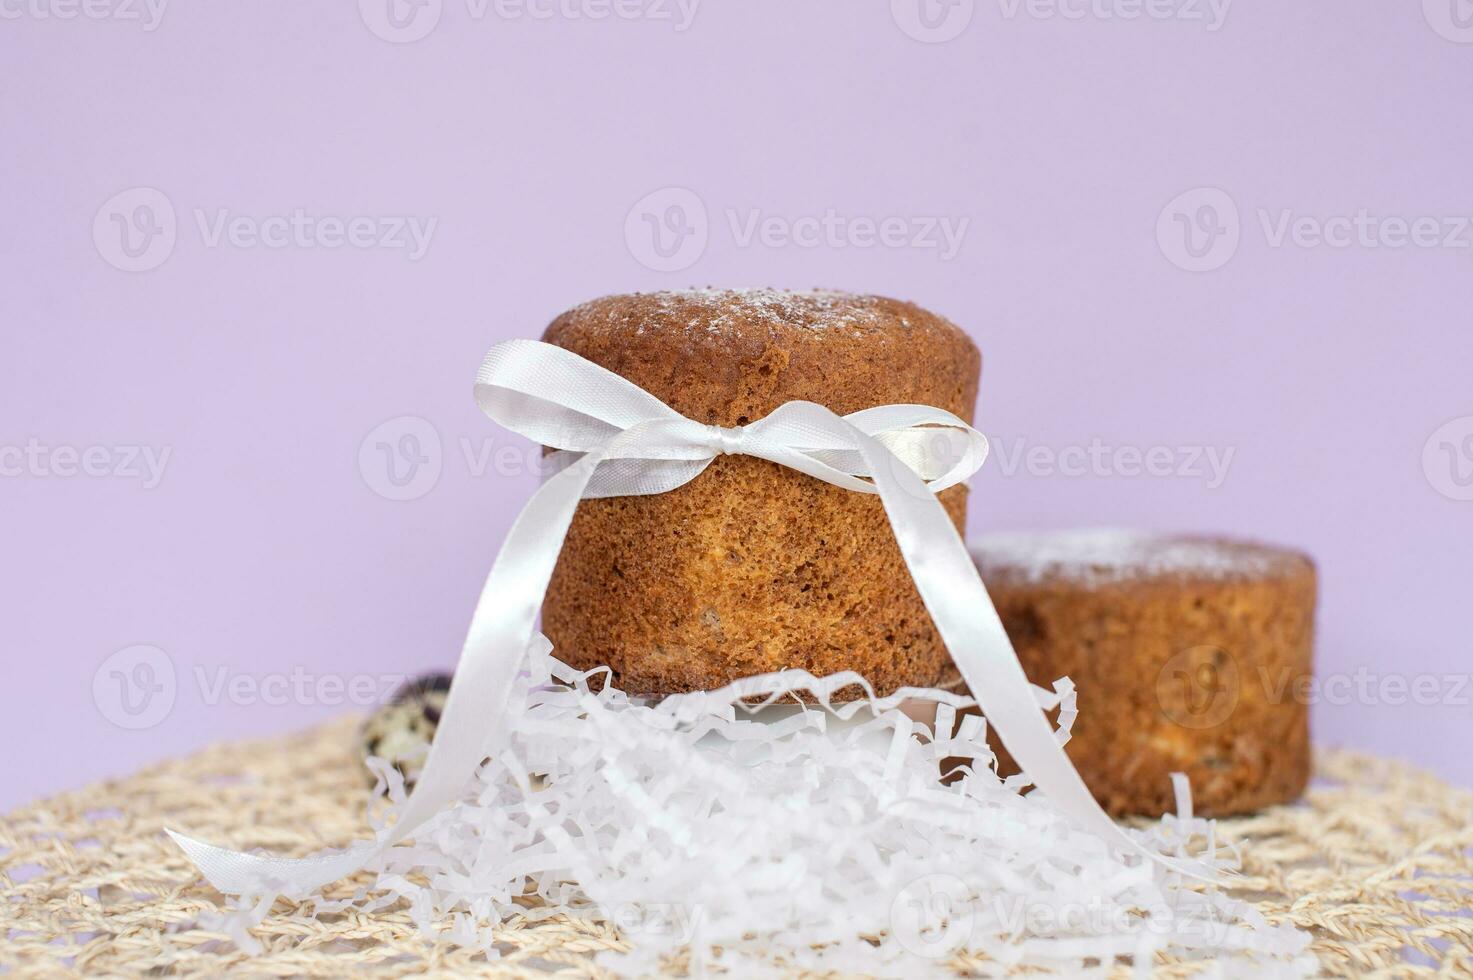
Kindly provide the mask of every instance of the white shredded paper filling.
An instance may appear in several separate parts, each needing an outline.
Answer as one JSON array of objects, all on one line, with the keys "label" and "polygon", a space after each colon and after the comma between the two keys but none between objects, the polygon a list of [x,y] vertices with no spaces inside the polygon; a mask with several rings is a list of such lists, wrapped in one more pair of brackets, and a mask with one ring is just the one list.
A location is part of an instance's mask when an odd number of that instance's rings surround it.
[{"label": "white shredded paper filling", "polygon": [[[980,716],[957,717],[971,699],[938,690],[907,689],[892,696],[831,704],[830,694],[865,681],[851,672],[820,679],[796,670],[747,679],[727,688],[642,703],[613,688],[603,667],[583,674],[536,650],[515,694],[508,743],[482,766],[461,799],[376,863],[375,885],[344,902],[308,901],[307,916],[382,909],[402,900],[425,936],[499,955],[491,928],[504,920],[581,916],[617,926],[631,951],[600,954],[600,964],[622,974],[648,975],[670,966],[693,974],[784,975],[798,969],[902,977],[946,975],[960,954],[977,976],[1001,975],[1021,966],[1102,977],[1126,956],[1145,977],[1157,952],[1203,961],[1208,976],[1308,976],[1316,969],[1305,932],[1268,924],[1252,906],[1143,860],[1114,854],[1097,838],[1076,828],[1021,776],[998,778]],[[1150,851],[1199,860],[1204,870],[1236,868],[1239,855],[1217,838],[1213,822],[1193,817],[1186,777],[1174,779],[1180,813],[1132,833]],[[374,810],[381,837],[406,799],[403,777],[384,760],[371,760],[387,805]],[[252,949],[248,929],[268,914],[271,896],[244,896],[218,926]],[[1059,710],[1059,739],[1065,742],[1076,711],[1073,685],[1064,679],[1050,692],[1036,689],[1042,708]],[[927,714],[933,705],[940,737],[910,716]],[[809,691],[819,703],[798,704],[797,691]],[[940,779],[947,758],[955,778]]]}]

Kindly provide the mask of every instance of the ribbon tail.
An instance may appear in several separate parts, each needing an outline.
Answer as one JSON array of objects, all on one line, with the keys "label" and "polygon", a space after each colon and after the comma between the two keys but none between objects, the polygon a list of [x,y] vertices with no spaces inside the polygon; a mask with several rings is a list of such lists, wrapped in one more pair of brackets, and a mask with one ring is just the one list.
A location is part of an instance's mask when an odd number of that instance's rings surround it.
[{"label": "ribbon tail", "polygon": [[223,894],[232,895],[286,894],[292,897],[300,897],[367,866],[383,849],[376,841],[365,841],[343,850],[304,859],[290,859],[232,851],[165,829],[168,834],[211,885]]},{"label": "ribbon tail", "polygon": [[900,548],[925,605],[946,646],[989,724],[1033,783],[1076,824],[1118,849],[1145,857],[1192,878],[1211,881],[1201,868],[1151,852],[1127,835],[1098,804],[1059,742],[1041,709],[975,565],[949,516],[925,483],[875,439],[854,428],[858,444],[871,473]]},{"label": "ribbon tail", "polygon": [[478,600],[447,698],[425,765],[396,825],[378,840],[361,841],[341,851],[300,859],[233,851],[167,831],[210,883],[224,894],[279,894],[302,897],[365,867],[394,844],[402,841],[457,798],[483,759],[508,736],[509,698],[533,640],[536,618],[576,507],[603,454],[591,453],[554,475],[533,495],[509,530]]}]

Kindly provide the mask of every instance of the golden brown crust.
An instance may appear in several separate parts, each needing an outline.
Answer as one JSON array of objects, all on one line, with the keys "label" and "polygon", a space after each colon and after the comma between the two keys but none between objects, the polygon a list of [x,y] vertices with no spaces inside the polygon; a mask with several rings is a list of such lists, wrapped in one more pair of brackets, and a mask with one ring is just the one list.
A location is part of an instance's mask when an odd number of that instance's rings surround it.
[{"label": "golden brown crust", "polygon": [[[1101,559],[1100,532],[1093,532],[1093,544],[1083,547],[1064,536],[1035,536],[1031,559],[1025,538],[1012,535],[977,541],[972,550],[1029,678],[1042,686],[1068,675],[1079,689],[1079,715],[1067,751],[1095,795],[1110,813],[1157,815],[1175,810],[1169,774],[1180,771],[1190,776],[1196,811],[1208,815],[1239,813],[1294,799],[1303,791],[1310,769],[1308,714],[1302,693],[1312,668],[1316,573],[1310,558],[1288,549],[1217,538],[1140,535],[1118,559]],[[1049,561],[1072,553],[1084,559]]]},{"label": "golden brown crust", "polygon": [[[685,487],[660,495],[583,501],[577,511],[543,607],[543,628],[563,658],[582,669],[607,663],[621,688],[638,694],[715,688],[741,677],[792,666],[821,675],[856,669],[884,693],[905,685],[947,683],[956,675],[910,578],[877,497],[837,488],[764,460],[725,455]],[[555,320],[543,338],[617,372],[694,420],[728,426],[750,423],[790,400],[812,400],[842,414],[892,402],[930,404],[971,420],[980,369],[978,349],[956,326],[907,302],[845,294],[707,290],[606,297],[578,307]],[[959,529],[964,526],[966,490],[955,486],[940,497]]]},{"label": "golden brown crust", "polygon": [[685,416],[710,424],[735,426],[761,418],[789,400],[813,400],[841,414],[885,404],[909,402],[940,407],[971,421],[981,363],[980,353],[967,335],[948,321],[913,304],[881,297],[817,291],[804,293],[775,290],[696,290],[608,296],[581,305],[555,319],[542,340],[569,349],[635,382]]}]

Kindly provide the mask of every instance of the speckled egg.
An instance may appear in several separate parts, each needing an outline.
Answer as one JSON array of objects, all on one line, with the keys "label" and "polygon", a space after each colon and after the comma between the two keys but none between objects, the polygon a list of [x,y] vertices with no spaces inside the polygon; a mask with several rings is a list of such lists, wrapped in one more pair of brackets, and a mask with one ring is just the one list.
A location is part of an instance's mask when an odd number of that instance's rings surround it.
[{"label": "speckled egg", "polygon": [[405,776],[407,785],[412,785],[421,767],[440,720],[451,680],[451,674],[436,672],[413,678],[396,690],[390,702],[375,710],[365,722],[361,730],[360,745],[364,758],[377,757],[388,761]]}]

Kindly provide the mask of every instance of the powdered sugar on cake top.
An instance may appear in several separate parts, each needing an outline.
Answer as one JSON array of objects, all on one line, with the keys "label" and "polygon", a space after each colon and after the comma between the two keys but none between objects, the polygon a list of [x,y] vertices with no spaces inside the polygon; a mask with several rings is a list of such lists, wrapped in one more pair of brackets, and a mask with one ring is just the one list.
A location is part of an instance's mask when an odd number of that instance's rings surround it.
[{"label": "powdered sugar on cake top", "polygon": [[1086,584],[1095,584],[1173,576],[1217,579],[1254,577],[1275,573],[1298,560],[1293,553],[1252,543],[1218,538],[1167,534],[1137,530],[1105,528],[1044,532],[1009,532],[984,535],[971,544],[971,552],[985,572],[1034,583],[1053,578]]},{"label": "powdered sugar on cake top", "polygon": [[[633,294],[644,307],[645,317],[662,329],[677,327],[719,335],[737,326],[762,325],[777,327],[800,327],[807,330],[863,333],[881,326],[894,326],[897,317],[902,328],[912,326],[903,313],[903,304],[887,303],[878,297],[826,290],[799,291],[760,287],[736,288],[701,288]],[[603,318],[610,328],[623,328],[627,321],[628,305],[609,303],[605,297],[580,304],[567,314],[580,322],[583,329]],[[646,331],[643,323],[635,329],[636,334]]]}]

